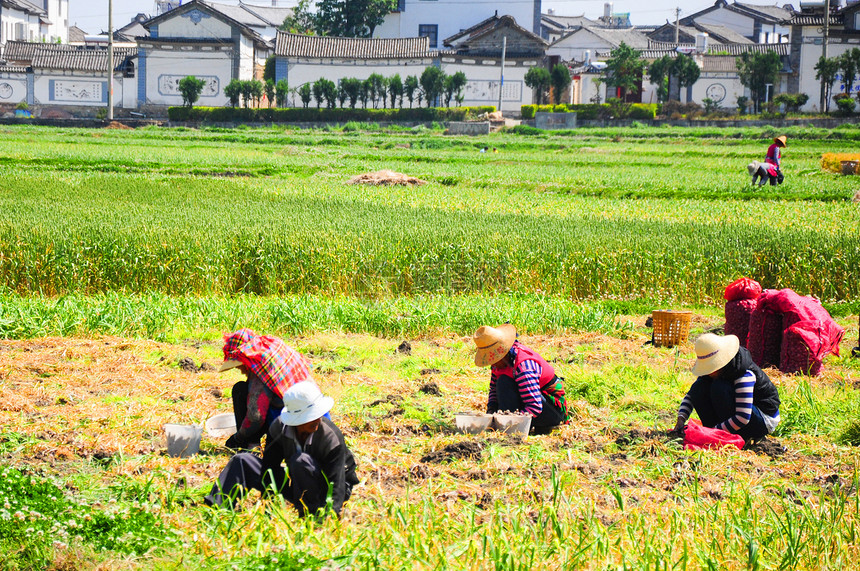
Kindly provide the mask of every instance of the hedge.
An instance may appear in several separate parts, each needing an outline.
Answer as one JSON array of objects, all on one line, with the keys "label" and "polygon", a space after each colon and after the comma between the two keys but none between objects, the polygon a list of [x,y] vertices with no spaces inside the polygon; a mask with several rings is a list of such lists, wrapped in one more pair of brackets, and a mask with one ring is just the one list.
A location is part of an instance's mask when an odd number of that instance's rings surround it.
[{"label": "hedge", "polygon": [[[593,120],[603,118],[609,118],[611,111],[609,104],[562,104],[558,105],[521,105],[521,114],[524,119],[534,119],[536,112],[576,112],[578,120]],[[635,103],[630,106],[628,115],[624,119],[645,120],[655,119],[657,112],[658,104],[649,104]]]},{"label": "hedge", "polygon": [[247,122],[262,122],[269,123],[292,122],[337,122],[360,121],[369,122],[392,121],[459,121],[486,113],[494,112],[496,108],[491,106],[445,108],[437,107],[424,107],[393,109],[353,108],[245,108],[223,107],[183,107],[168,108],[168,116],[171,121],[230,122],[240,123]]}]

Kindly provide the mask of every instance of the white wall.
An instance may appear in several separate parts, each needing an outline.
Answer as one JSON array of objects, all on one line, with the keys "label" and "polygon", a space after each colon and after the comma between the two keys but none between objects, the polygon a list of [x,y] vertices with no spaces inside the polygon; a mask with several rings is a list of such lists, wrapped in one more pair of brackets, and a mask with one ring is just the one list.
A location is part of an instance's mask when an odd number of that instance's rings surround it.
[{"label": "white wall", "polygon": [[192,75],[207,82],[197,104],[201,106],[222,106],[230,104],[222,92],[232,78],[233,63],[232,58],[232,50],[226,49],[207,51],[159,50],[147,49],[145,54],[146,104],[163,105],[182,105],[182,98],[177,88],[179,80]]},{"label": "white wall", "polygon": [[491,2],[462,2],[453,4],[448,0],[406,0],[404,11],[387,15],[382,25],[378,26],[374,33],[374,37],[383,38],[402,38],[419,36],[419,25],[438,25],[438,48],[443,48],[443,40],[473,26],[493,16],[498,12],[498,16],[510,15],[516,20],[517,24],[529,31],[533,31],[534,23],[534,2],[518,0]]},{"label": "white wall", "polygon": [[55,72],[41,72],[34,77],[34,100],[36,104],[49,105],[104,106],[107,99],[107,77],[87,75],[71,72],[65,73],[57,71]]},{"label": "white wall", "polygon": [[703,24],[708,24],[725,26],[746,37],[752,38],[754,29],[754,21],[750,18],[725,9],[718,9],[703,15],[696,18],[696,22]]},{"label": "white wall", "polygon": [[36,16],[30,16],[22,11],[7,8],[3,8],[2,13],[2,25],[3,29],[2,38],[3,42],[20,40],[23,41],[38,41],[41,39],[39,18]]},{"label": "white wall", "polygon": [[615,47],[601,38],[584,29],[583,29],[551,45],[547,50],[547,56],[559,56],[562,61],[585,61],[585,51],[590,51],[592,60],[596,60],[595,53],[599,51],[603,52],[612,50]]},{"label": "white wall", "polygon": [[[158,38],[230,38],[232,34],[231,27],[226,23],[199,10],[194,10],[168,19],[158,25]],[[198,23],[193,22],[192,13],[200,14],[200,19]]]},{"label": "white wall", "polygon": [[14,73],[0,72],[0,103],[5,104],[17,104],[27,99],[27,95],[26,74],[22,73]]},{"label": "white wall", "polygon": [[[736,74],[711,72],[703,72],[697,82],[692,87],[692,101],[702,105],[705,98],[709,98],[716,101],[721,108],[736,109],[737,97],[745,95],[746,91]],[[685,87],[682,91],[683,96],[686,91]]]},{"label": "white wall", "polygon": [[[487,59],[475,60],[475,64],[467,63],[471,60],[452,61],[442,57],[442,69],[448,76],[461,71],[466,75],[467,84],[464,90],[463,106],[473,106],[492,105],[498,107],[501,68],[499,60]],[[530,67],[537,66],[539,62],[535,60],[519,65],[513,65],[508,61],[504,70],[504,84],[502,90],[502,111],[519,112],[523,104],[532,104],[533,90],[525,85],[524,77]],[[456,105],[452,100],[451,106]]]},{"label": "white wall", "polygon": [[[814,43],[816,39],[820,42],[822,33],[811,27],[805,27],[804,32],[804,42],[801,46],[800,61],[798,68],[800,83],[799,91],[809,95],[809,100],[802,110],[807,111],[818,111],[820,100],[820,82],[815,78],[816,72],[814,68],[822,54],[822,45]],[[842,44],[832,43],[832,39],[828,46],[828,58],[838,57],[843,53],[854,48],[860,47],[859,43]],[[844,85],[842,75],[840,71],[839,79],[832,85],[832,96],[843,91]],[[855,76],[855,83],[851,93],[860,92],[860,77]],[[831,111],[837,108],[835,103],[831,98],[830,105]]]},{"label": "white wall", "polygon": [[47,0],[47,5],[46,7],[51,24],[47,27],[45,41],[52,43],[56,43],[58,39],[62,43],[68,43],[69,11],[69,0]]},{"label": "white wall", "polygon": [[253,41],[246,36],[242,35],[239,42],[240,58],[238,78],[242,80],[249,80],[254,79],[254,48]]}]

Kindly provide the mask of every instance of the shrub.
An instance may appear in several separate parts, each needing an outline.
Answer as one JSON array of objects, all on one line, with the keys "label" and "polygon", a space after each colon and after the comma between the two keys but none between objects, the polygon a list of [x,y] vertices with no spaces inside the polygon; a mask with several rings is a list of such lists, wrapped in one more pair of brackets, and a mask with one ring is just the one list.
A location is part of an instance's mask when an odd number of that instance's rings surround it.
[{"label": "shrub", "polygon": [[849,94],[841,93],[835,96],[834,99],[837,105],[839,113],[846,116],[853,114],[856,104],[856,102]]},{"label": "shrub", "polygon": [[657,114],[658,104],[633,103],[629,109],[627,117],[631,119],[640,120],[654,120]]},{"label": "shrub", "polygon": [[458,121],[482,114],[495,111],[495,106],[481,106],[477,107],[392,109],[352,108],[331,109],[303,108],[274,109],[264,108],[198,107],[194,108],[180,107],[172,107],[168,109],[168,116],[171,121],[229,122],[239,123],[248,122],[318,122],[345,123],[350,121],[367,122],[394,121]]},{"label": "shrub", "polygon": [[784,105],[787,113],[798,112],[800,108],[808,102],[809,96],[804,93],[781,93],[775,97],[773,101],[777,104]]},{"label": "shrub", "polygon": [[534,119],[535,115],[538,105],[521,105],[521,114],[523,119]]},{"label": "shrub", "polygon": [[680,117],[691,119],[701,115],[703,110],[701,106],[694,102],[681,103],[680,101],[672,100],[663,104],[662,110],[663,114],[673,118]]}]

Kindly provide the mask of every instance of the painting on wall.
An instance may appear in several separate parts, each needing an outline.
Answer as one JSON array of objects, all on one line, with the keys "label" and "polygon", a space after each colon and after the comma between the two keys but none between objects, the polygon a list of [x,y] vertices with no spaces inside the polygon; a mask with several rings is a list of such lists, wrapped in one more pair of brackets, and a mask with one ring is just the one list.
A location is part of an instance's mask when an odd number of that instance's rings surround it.
[{"label": "painting on wall", "polygon": [[[158,91],[161,96],[181,96],[179,89],[179,82],[188,75],[177,75],[163,74],[158,77]],[[206,82],[200,96],[201,98],[218,96],[220,91],[220,79],[216,76],[194,76],[198,79],[202,79]]]},{"label": "painting on wall", "polygon": [[[471,80],[467,82],[464,91],[464,101],[473,102],[482,102],[488,105],[497,104],[499,99],[499,81],[487,80]],[[512,102],[522,102],[523,85],[523,81],[505,81],[502,90],[502,100]]]},{"label": "painting on wall", "polygon": [[106,101],[106,82],[96,81],[74,80],[50,80],[49,96],[51,101],[75,103],[100,103]]}]

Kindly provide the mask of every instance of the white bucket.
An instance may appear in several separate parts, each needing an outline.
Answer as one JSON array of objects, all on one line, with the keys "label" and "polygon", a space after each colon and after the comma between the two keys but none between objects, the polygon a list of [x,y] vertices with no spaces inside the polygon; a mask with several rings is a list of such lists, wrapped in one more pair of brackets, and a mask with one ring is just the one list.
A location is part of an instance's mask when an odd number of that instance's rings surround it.
[{"label": "white bucket", "polygon": [[206,422],[205,426],[207,433],[210,437],[219,438],[229,437],[237,432],[237,428],[235,422],[235,415],[232,413],[222,413],[210,417]]},{"label": "white bucket", "polygon": [[455,420],[457,431],[464,434],[478,434],[486,430],[490,425],[493,419],[493,415],[476,413],[460,413],[455,415]]},{"label": "white bucket", "polygon": [[493,427],[498,430],[510,435],[524,437],[528,436],[531,425],[532,416],[528,414],[520,415],[497,414],[497,413],[493,415]]},{"label": "white bucket", "polygon": [[172,457],[188,457],[192,456],[198,452],[202,434],[202,427],[191,425],[169,424],[164,424],[164,430],[166,435],[168,455]]}]

